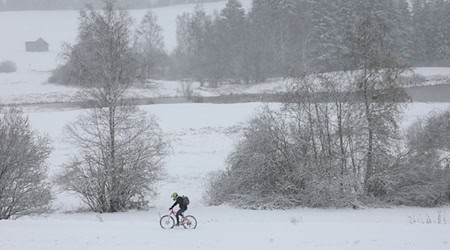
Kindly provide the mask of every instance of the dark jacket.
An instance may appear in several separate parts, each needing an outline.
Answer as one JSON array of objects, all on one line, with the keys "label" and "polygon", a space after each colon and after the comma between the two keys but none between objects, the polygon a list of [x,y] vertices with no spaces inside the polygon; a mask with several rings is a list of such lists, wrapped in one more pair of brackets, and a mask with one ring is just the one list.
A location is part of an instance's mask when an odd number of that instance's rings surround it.
[{"label": "dark jacket", "polygon": [[177,205],[181,206],[180,207],[180,209],[184,209],[185,210],[187,209],[187,205],[183,203],[185,202],[184,201],[182,197],[180,196],[178,196],[174,204],[172,205],[170,209],[172,209]]}]

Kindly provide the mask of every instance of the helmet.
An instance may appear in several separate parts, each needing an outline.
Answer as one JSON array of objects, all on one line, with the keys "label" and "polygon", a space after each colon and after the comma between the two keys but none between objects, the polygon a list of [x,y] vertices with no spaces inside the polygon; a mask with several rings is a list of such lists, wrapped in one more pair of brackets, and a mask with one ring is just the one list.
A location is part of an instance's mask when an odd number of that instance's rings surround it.
[{"label": "helmet", "polygon": [[175,191],[171,196],[172,199],[175,200],[177,199],[178,195]]}]

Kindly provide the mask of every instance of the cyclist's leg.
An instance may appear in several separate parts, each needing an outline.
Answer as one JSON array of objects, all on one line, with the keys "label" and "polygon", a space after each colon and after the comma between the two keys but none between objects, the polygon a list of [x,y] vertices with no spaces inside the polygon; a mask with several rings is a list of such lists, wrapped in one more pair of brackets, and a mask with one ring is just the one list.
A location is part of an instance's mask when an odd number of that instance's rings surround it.
[{"label": "cyclist's leg", "polygon": [[183,213],[188,209],[182,208],[181,208],[177,211],[176,215],[177,221],[177,225],[179,225],[179,216],[180,216],[184,217]]},{"label": "cyclist's leg", "polygon": [[178,226],[180,225],[179,220],[180,215],[182,215],[183,211],[182,209],[179,209],[176,214],[177,227]]}]

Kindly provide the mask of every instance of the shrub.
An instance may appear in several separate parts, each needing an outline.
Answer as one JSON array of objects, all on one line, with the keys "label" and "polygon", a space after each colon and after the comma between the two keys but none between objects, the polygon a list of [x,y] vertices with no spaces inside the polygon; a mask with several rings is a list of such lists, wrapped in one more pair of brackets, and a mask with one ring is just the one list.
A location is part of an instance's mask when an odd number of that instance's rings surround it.
[{"label": "shrub", "polygon": [[77,85],[76,80],[71,74],[71,70],[74,70],[70,63],[66,63],[68,64],[62,65],[52,71],[52,74],[48,80],[49,83],[53,83],[65,85]]},{"label": "shrub", "polygon": [[225,203],[238,207],[250,209],[283,209],[297,206],[320,207],[351,207],[355,199],[352,191],[349,187],[354,186],[351,177],[337,173],[335,166],[322,165],[316,162],[301,150],[303,146],[293,138],[298,135],[298,131],[291,130],[290,126],[278,113],[265,109],[255,118],[250,121],[249,127],[245,130],[243,139],[227,158],[227,170],[211,175],[209,184],[204,195],[207,205],[219,205]]},{"label": "shrub", "polygon": [[438,113],[431,115],[427,118],[416,122],[409,128],[406,134],[406,143],[409,154],[404,157],[397,169],[393,168],[395,181],[392,192],[388,196],[389,201],[398,205],[409,205],[431,207],[444,204],[450,202],[450,162],[449,158],[450,152],[450,110]]},{"label": "shrub", "polygon": [[51,152],[48,139],[37,135],[31,128],[28,118],[24,116],[20,110],[12,108],[7,110],[0,110],[0,219],[9,219],[32,214],[45,212],[49,210],[49,206],[51,199],[50,186],[46,180],[46,160]]},{"label": "shrub", "polygon": [[4,61],[0,62],[0,73],[8,73],[15,72],[17,71],[17,67],[15,63],[13,61],[7,60],[8,61]]}]

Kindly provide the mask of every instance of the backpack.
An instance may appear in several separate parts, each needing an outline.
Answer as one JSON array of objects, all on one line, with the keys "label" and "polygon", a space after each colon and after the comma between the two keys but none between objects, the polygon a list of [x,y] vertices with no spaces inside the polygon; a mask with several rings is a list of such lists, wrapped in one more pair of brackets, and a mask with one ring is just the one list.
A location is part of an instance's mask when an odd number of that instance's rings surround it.
[{"label": "backpack", "polygon": [[188,197],[186,196],[182,196],[183,202],[185,206],[186,204],[186,206],[190,204],[190,201]]}]

